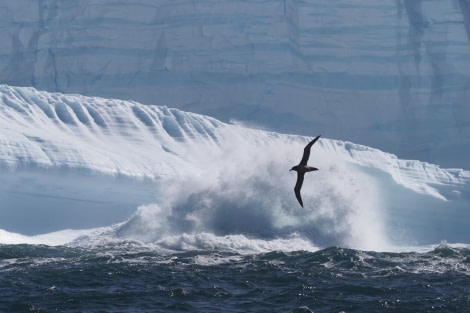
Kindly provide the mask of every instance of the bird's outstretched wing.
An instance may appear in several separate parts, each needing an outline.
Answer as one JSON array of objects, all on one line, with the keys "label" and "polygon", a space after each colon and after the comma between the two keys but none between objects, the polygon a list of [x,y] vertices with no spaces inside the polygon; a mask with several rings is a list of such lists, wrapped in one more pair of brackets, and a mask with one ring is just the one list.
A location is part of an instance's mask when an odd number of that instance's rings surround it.
[{"label": "bird's outstretched wing", "polygon": [[319,139],[321,135],[320,135],[315,138],[309,143],[305,146],[303,156],[299,164],[300,165],[304,165],[304,167],[307,163],[310,155],[310,149],[315,142]]},{"label": "bird's outstretched wing", "polygon": [[294,189],[296,197],[302,207],[303,207],[303,203],[300,192],[304,179],[304,173],[297,172],[297,181],[295,186]]}]

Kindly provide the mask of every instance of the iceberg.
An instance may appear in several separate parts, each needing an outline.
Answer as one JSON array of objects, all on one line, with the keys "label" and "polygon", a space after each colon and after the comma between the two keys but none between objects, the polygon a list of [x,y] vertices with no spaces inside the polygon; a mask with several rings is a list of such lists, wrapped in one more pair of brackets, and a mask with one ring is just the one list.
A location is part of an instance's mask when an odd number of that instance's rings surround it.
[{"label": "iceberg", "polygon": [[225,122],[234,119],[278,132],[309,135],[319,129],[330,138],[350,141],[392,152],[403,159],[416,159],[447,167],[470,168],[470,127],[468,103],[470,99],[470,19],[468,1],[442,0],[426,1],[418,0],[316,1],[271,0],[237,1],[202,0],[195,2],[139,0],[111,0],[40,1],[34,6],[27,0],[3,0],[0,4],[0,82],[8,85],[32,87],[47,91],[132,100],[147,104],[164,105],[211,116]]},{"label": "iceberg", "polygon": [[284,134],[221,122],[214,118],[164,106],[146,105],[132,101],[44,92],[30,87],[0,86],[0,243],[39,242],[61,244],[83,239],[87,232],[106,234],[110,237],[158,243],[166,247],[189,245],[223,243],[230,247],[244,237],[243,245],[250,246],[251,239],[259,247],[291,246],[296,247],[323,247],[335,245],[367,249],[383,249],[392,245],[433,244],[443,241],[467,243],[470,220],[470,172],[463,169],[446,169],[436,165],[415,160],[405,160],[377,149],[344,141],[321,138],[312,149],[310,160],[320,170],[306,180],[302,189],[305,209],[299,207],[293,191],[296,178],[289,170],[311,137]]}]

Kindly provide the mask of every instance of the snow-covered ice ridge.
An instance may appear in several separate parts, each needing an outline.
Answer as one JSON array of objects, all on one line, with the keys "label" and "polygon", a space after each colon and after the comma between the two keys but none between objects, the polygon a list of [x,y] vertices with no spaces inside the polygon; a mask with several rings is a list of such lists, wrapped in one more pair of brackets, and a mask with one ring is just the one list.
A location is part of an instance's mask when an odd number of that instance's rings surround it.
[{"label": "snow-covered ice ridge", "polygon": [[[232,151],[257,149],[255,154],[262,153],[264,148],[278,145],[280,149],[289,146],[301,147],[310,137],[286,135],[223,123],[213,118],[163,106],[143,105],[137,102],[43,92],[31,88],[0,85],[0,167],[13,170],[27,167],[83,169],[97,173],[153,179],[169,176],[203,175],[213,159],[220,158],[227,160],[227,166],[238,166],[230,161]],[[372,148],[343,141],[321,138],[315,152],[326,158],[339,159],[361,166],[380,170],[390,175],[397,183],[415,191],[444,199],[448,191],[457,192],[470,180],[470,172],[462,169],[443,169],[436,165],[414,160],[400,160],[394,155]],[[295,153],[293,162],[297,162]]]},{"label": "snow-covered ice ridge", "polygon": [[0,83],[18,86],[29,86],[48,91],[133,100],[146,104],[161,104],[214,117],[226,122],[233,118],[261,125],[277,132],[309,135],[320,127],[331,138],[342,139],[393,152],[402,158],[417,159],[448,167],[469,168],[470,142],[469,104],[470,96],[470,14],[467,1],[443,0],[389,0],[337,1],[325,0],[309,1],[275,0],[230,1],[210,0],[189,1],[117,0],[38,1],[34,6],[29,0],[1,0],[0,8]]},{"label": "snow-covered ice ridge", "polygon": [[4,85],[0,87],[1,101],[1,113],[0,118],[2,127],[0,160],[2,167],[13,168],[32,166],[47,168],[62,167],[84,169],[105,174],[132,176],[142,178],[154,178],[167,175],[182,175],[193,168],[186,152],[197,153],[197,148],[191,150],[195,143],[215,146],[219,135],[216,130],[227,126],[211,118],[164,107],[142,105],[134,102],[41,92],[31,88],[17,88]]},{"label": "snow-covered ice ridge", "polygon": [[141,104],[137,102],[45,92],[31,88],[0,85],[0,231],[0,236],[9,239],[1,242],[35,242],[43,237],[23,237],[71,229],[91,229],[95,227],[110,227],[116,230],[115,236],[150,241],[201,235],[208,232],[210,236],[219,235],[247,234],[252,237],[273,240],[277,238],[308,238],[316,246],[342,245],[367,249],[383,249],[386,242],[435,243],[443,239],[453,242],[465,242],[469,228],[470,172],[462,169],[445,169],[425,162],[401,160],[394,155],[372,148],[343,141],[328,139],[326,133],[313,147],[309,163],[321,169],[305,179],[302,194],[306,209],[300,210],[293,192],[296,177],[287,170],[298,163],[304,146],[314,136],[320,133],[320,128],[310,137],[283,134],[244,127],[240,124],[227,124],[210,117],[161,106]]}]

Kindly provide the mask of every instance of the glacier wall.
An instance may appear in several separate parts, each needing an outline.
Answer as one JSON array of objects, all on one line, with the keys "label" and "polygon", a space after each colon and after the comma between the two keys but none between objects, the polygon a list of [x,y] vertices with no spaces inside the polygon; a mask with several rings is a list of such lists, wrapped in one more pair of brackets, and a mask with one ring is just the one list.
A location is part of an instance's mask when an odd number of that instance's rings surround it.
[{"label": "glacier wall", "polygon": [[313,148],[310,163],[321,169],[305,179],[302,191],[305,209],[300,208],[292,190],[297,176],[287,170],[299,161],[304,146],[311,138],[258,130],[221,122],[213,118],[163,106],[145,105],[130,101],[42,92],[35,89],[0,85],[0,243],[37,242],[38,238],[23,237],[70,229],[85,229],[115,225],[113,237],[159,243],[171,246],[216,241],[237,244],[239,236],[260,240],[268,245],[274,240],[283,240],[296,249],[304,249],[306,241],[315,248],[336,245],[365,249],[382,250],[391,245],[439,243],[442,239],[451,242],[467,242],[470,217],[470,172],[458,169],[444,169],[428,163],[398,159],[395,155],[364,146],[322,137]]},{"label": "glacier wall", "polygon": [[470,6],[468,0],[406,0],[330,1],[257,0],[253,1],[205,0],[195,2],[138,0],[78,0],[74,1],[40,0],[33,5],[27,0],[4,0],[0,4],[0,84],[31,86],[43,90],[134,100],[147,104],[165,105],[212,116],[224,121],[234,119],[276,131],[309,135],[321,132],[329,137],[355,142],[392,152],[405,159],[417,159],[449,167],[470,168],[470,116],[468,107],[470,79]]}]

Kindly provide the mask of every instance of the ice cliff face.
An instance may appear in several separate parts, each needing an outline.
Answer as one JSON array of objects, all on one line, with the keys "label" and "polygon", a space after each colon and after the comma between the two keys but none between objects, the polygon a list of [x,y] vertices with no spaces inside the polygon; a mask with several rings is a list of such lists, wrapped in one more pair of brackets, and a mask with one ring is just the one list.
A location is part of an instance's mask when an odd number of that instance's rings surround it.
[{"label": "ice cliff face", "polygon": [[311,135],[321,132],[329,137],[360,143],[396,153],[402,158],[423,160],[449,167],[470,168],[470,116],[468,107],[470,80],[470,3],[466,0],[407,0],[329,1],[258,0],[254,1],[206,0],[193,2],[138,0],[79,0],[73,1],[41,0],[32,5],[28,0],[4,0],[0,4],[0,84],[31,86],[44,90],[135,100],[147,104],[166,105],[213,116],[225,121],[235,119],[261,125],[276,131]]}]

